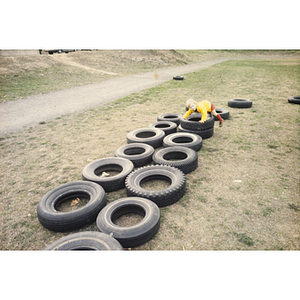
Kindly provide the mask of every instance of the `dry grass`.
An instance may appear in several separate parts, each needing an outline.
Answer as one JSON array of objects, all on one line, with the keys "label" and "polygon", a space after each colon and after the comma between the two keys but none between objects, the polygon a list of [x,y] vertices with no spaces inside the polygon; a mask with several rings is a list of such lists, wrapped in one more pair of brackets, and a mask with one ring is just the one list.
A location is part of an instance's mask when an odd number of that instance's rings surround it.
[{"label": "dry grass", "polygon": [[[227,101],[232,98],[245,98],[253,101],[253,107],[248,109],[230,109],[230,119],[226,120],[223,128],[219,128],[216,121],[214,137],[203,141],[203,148],[199,152],[199,168],[187,175],[187,192],[179,202],[161,209],[161,226],[157,235],[149,242],[136,248],[142,250],[299,250],[299,211],[300,207],[299,190],[299,106],[287,103],[288,97],[300,94],[299,75],[300,58],[273,59],[266,60],[251,60],[231,61],[186,75],[184,81],[170,81],[159,86],[124,98],[99,108],[72,115],[65,116],[30,129],[1,138],[1,202],[3,210],[3,222],[0,248],[4,250],[40,250],[67,233],[55,233],[44,228],[38,221],[36,214],[37,204],[44,194],[58,185],[80,179],[84,166],[95,159],[114,156],[115,149],[126,143],[126,134],[135,129],[145,127],[156,121],[158,115],[169,112],[185,112],[185,99],[192,96],[197,99],[208,99],[218,107],[227,108]],[[109,202],[126,196],[125,189],[107,194]],[[93,224],[81,230],[98,230]]]}]

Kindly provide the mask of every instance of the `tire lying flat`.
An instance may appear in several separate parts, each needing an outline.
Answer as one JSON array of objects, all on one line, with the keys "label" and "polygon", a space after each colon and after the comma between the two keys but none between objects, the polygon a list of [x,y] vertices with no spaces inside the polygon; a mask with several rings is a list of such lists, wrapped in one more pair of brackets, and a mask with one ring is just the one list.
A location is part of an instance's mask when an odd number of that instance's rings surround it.
[{"label": "tire lying flat", "polygon": [[186,132],[179,132],[168,135],[164,138],[163,143],[163,147],[169,147],[180,146],[190,148],[196,151],[198,151],[202,148],[203,142],[201,136],[194,134]]},{"label": "tire lying flat", "polygon": [[163,130],[165,132],[165,136],[169,135],[170,134],[177,132],[177,124],[173,122],[169,121],[157,121],[159,122],[155,122],[149,125],[149,128],[155,128]]},{"label": "tire lying flat", "polygon": [[[170,205],[178,201],[182,198],[185,193],[186,189],[186,181],[184,173],[180,170],[176,168],[168,166],[156,165],[154,166],[149,166],[143,167],[135,171],[128,175],[125,182],[127,196],[132,197],[140,197],[144,198],[149,199],[155,203],[160,207]],[[165,180],[171,184],[167,188],[160,190],[155,190],[153,191],[145,189],[140,185],[147,181],[154,180],[156,179]]]},{"label": "tire lying flat", "polygon": [[127,134],[127,143],[144,143],[149,145],[153,147],[153,148],[157,148],[162,146],[162,142],[165,135],[164,131],[160,129],[154,128],[141,128],[136,130],[132,131]]},{"label": "tire lying flat", "polygon": [[195,170],[198,166],[198,156],[196,151],[192,149],[186,147],[174,146],[175,147],[170,147],[164,148],[158,151],[153,154],[153,162],[158,165],[166,165],[180,169],[184,174],[187,174]]},{"label": "tire lying flat", "polygon": [[[99,212],[107,204],[106,195],[103,188],[97,184],[92,182],[77,181],[61,185],[53,189],[43,196],[43,197],[38,204],[37,209],[37,216],[40,223],[46,228],[53,231],[61,232],[79,229],[94,222]],[[89,202],[84,206],[76,210],[67,212],[61,212],[56,209],[59,204],[64,201],[78,198],[79,197],[84,197],[89,198]]]},{"label": "tire lying flat", "polygon": [[[112,236],[125,248],[135,247],[145,243],[152,239],[159,229],[160,225],[160,211],[157,205],[151,201],[147,199],[139,197],[129,197],[116,200],[107,205],[99,214],[96,221],[97,227],[99,231]],[[121,216],[129,213],[136,213],[142,215],[143,217],[142,221],[131,226],[125,227],[119,226],[114,223]]]},{"label": "tire lying flat", "polygon": [[152,162],[152,156],[154,152],[154,148],[151,146],[147,144],[141,143],[132,143],[130,144],[124,145],[120,147],[115,151],[115,155],[116,157],[120,157],[128,159],[134,164],[134,167],[139,167],[144,166]]},{"label": "tire lying flat", "polygon": [[173,76],[173,79],[176,80],[182,80],[185,78],[182,76],[180,76],[176,75],[178,76]]},{"label": "tire lying flat", "polygon": [[[222,118],[224,120],[229,118],[229,115],[230,113],[228,109],[220,108],[216,108],[216,111]],[[215,121],[218,121],[218,118],[214,116],[213,116]]]},{"label": "tire lying flat", "polygon": [[106,234],[100,232],[94,231],[87,231],[83,232],[79,232],[65,236],[49,245],[43,250],[53,250],[51,251],[60,250],[123,250],[122,246],[117,240],[110,236]]},{"label": "tire lying flat", "polygon": [[[102,186],[106,192],[116,191],[125,187],[125,179],[128,174],[133,171],[134,167],[133,163],[129,160],[125,158],[119,157],[113,157],[111,158],[105,158],[93,161],[84,167],[82,175],[83,180],[94,182]],[[101,175],[102,172],[110,172],[113,171],[121,172],[116,175],[109,177],[103,177],[97,175]]]},{"label": "tire lying flat", "polygon": [[244,99],[232,99],[228,101],[228,105],[229,107],[238,108],[248,108],[252,107],[252,101]]},{"label": "tire lying flat", "polygon": [[176,113],[165,113],[167,114],[163,114],[157,117],[157,121],[170,121],[176,123],[178,125],[180,124],[180,120],[183,116],[182,114]]},{"label": "tire lying flat", "polygon": [[300,96],[296,96],[288,98],[288,102],[291,103],[296,104],[300,104]]}]

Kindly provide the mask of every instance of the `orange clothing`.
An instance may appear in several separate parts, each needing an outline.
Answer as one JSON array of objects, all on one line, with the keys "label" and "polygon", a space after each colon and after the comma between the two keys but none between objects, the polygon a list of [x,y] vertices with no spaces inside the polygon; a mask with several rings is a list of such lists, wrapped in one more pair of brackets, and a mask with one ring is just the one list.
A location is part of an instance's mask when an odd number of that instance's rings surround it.
[{"label": "orange clothing", "polygon": [[[211,103],[209,101],[205,100],[198,103],[197,104],[197,112],[202,113],[202,116],[201,121],[206,121],[207,119],[207,112],[211,112]],[[191,115],[194,111],[190,109],[184,114],[184,118],[186,118]]]}]

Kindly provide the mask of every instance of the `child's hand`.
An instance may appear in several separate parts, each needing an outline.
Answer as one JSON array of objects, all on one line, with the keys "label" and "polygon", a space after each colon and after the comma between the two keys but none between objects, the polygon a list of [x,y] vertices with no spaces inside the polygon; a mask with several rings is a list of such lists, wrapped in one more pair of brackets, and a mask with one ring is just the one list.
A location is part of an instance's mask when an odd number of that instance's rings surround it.
[{"label": "child's hand", "polygon": [[199,120],[200,123],[204,123],[204,121],[203,120]]}]

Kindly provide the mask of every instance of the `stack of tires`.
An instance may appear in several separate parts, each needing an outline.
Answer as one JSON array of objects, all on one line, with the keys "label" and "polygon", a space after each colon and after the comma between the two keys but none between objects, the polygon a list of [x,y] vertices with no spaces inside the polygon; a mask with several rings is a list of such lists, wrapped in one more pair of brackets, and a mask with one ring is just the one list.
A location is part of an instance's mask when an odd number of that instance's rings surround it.
[{"label": "stack of tires", "polygon": [[206,139],[212,137],[214,132],[214,124],[215,120],[213,116],[212,118],[209,113],[207,116],[207,120],[203,123],[200,123],[201,117],[202,119],[202,114],[200,113],[193,113],[186,119],[180,119],[180,124],[178,128],[179,133],[180,132],[186,132],[195,134],[200,135],[202,139]]}]

